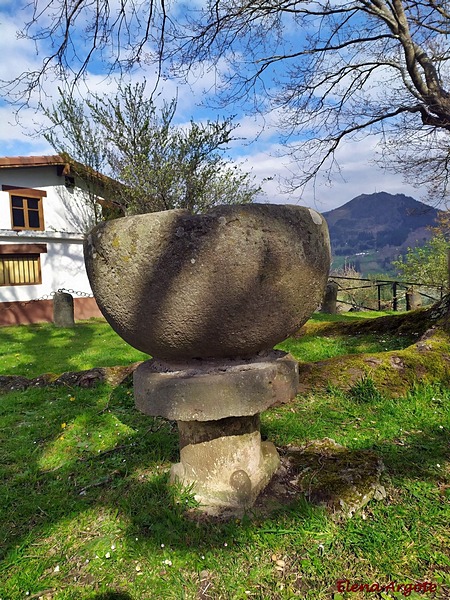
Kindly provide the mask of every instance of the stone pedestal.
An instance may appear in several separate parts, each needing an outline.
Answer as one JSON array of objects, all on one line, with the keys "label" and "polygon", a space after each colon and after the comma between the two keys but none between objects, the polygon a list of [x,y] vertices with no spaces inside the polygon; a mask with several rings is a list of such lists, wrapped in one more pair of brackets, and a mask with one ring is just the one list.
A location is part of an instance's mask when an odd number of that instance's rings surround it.
[{"label": "stone pedestal", "polygon": [[180,462],[171,467],[171,481],[180,481],[183,485],[192,486],[197,500],[205,507],[216,507],[247,508],[253,504],[260,491],[266,486],[279,466],[280,460],[274,445],[270,442],[262,442],[259,427],[259,414],[252,417],[239,417],[210,422],[178,422],[180,437]]},{"label": "stone pedestal", "polygon": [[279,464],[279,458],[273,443],[261,441],[259,413],[275,404],[287,402],[296,395],[298,387],[298,363],[284,352],[274,351],[246,359],[214,360],[195,360],[173,363],[152,360],[144,363],[134,372],[135,401],[137,408],[146,414],[177,420],[180,437],[180,461],[171,468],[171,482],[178,481],[192,488],[197,499],[204,508],[213,507],[247,508],[252,505],[261,490],[267,485]]},{"label": "stone pedestal", "polygon": [[412,289],[406,291],[406,310],[408,311],[412,310],[416,310],[422,306],[422,298],[420,294]]},{"label": "stone pedestal", "polygon": [[84,243],[85,261],[90,283],[100,309],[114,330],[132,346],[156,358],[141,365],[134,374],[136,407],[146,414],[177,420],[180,434],[180,462],[172,468],[171,478],[191,486],[202,505],[243,508],[250,506],[276,470],[279,461],[274,445],[260,440],[259,413],[277,403],[289,401],[297,394],[298,368],[296,361],[285,354],[269,350],[301,328],[320,303],[328,277],[331,255],[328,229],[324,218],[312,209],[293,205],[249,204],[219,206],[201,215],[193,215],[184,209],[131,216],[102,223],[91,230]]}]

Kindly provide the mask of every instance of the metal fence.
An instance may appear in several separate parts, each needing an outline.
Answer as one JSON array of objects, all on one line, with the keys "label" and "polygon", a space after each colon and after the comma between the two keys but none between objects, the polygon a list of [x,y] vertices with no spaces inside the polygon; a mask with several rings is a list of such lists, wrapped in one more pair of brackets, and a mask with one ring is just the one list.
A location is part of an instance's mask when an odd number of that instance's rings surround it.
[{"label": "metal fence", "polygon": [[447,286],[434,286],[418,282],[410,282],[395,280],[387,280],[359,278],[344,276],[331,275],[329,279],[338,285],[338,295],[337,302],[351,307],[369,310],[408,310],[423,305],[431,304],[441,299],[448,290]]}]

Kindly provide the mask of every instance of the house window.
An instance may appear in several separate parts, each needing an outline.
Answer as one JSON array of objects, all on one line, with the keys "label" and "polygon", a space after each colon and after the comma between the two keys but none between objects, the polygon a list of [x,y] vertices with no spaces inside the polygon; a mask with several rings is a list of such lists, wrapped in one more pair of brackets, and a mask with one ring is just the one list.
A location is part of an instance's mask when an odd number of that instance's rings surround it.
[{"label": "house window", "polygon": [[42,198],[29,198],[15,195],[11,195],[12,230],[21,230],[25,229],[30,230],[44,230],[42,207]]},{"label": "house window", "polygon": [[42,282],[41,274],[40,255],[10,255],[12,256],[0,257],[0,286],[24,285],[41,284]]},{"label": "house window", "polygon": [[2,190],[9,192],[10,198],[11,220],[11,226],[13,230],[35,230],[40,231],[44,230],[43,205],[43,198],[47,195],[45,191],[18,187],[6,185],[2,185]]},{"label": "house window", "polygon": [[47,253],[47,244],[0,244],[0,286],[33,285],[42,283],[41,266],[40,253]]}]

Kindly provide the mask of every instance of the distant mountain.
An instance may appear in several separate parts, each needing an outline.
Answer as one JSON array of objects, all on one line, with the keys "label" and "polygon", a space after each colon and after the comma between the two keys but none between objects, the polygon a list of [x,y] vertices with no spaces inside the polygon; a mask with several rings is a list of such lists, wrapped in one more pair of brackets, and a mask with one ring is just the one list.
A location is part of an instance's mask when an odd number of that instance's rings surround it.
[{"label": "distant mountain", "polygon": [[[343,257],[352,262],[357,270],[364,272],[381,272],[389,270],[391,260],[406,251],[407,247],[422,245],[432,236],[428,227],[435,224],[439,210],[402,194],[393,195],[385,192],[370,194],[363,194],[353,199],[339,208],[323,213],[329,226],[333,256],[337,258],[333,266],[340,266],[338,256]],[[361,268],[362,263],[367,268]]]}]

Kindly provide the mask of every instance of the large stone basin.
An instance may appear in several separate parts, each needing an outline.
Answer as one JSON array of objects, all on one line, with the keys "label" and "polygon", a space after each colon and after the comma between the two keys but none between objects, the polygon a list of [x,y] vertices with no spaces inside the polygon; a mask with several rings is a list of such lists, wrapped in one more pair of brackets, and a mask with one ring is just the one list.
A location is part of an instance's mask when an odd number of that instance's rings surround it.
[{"label": "large stone basin", "polygon": [[290,205],[251,204],[240,206],[220,206],[203,215],[192,215],[182,209],[127,217],[103,223],[91,230],[85,242],[85,261],[90,282],[99,307],[110,324],[129,344],[142,351],[165,360],[197,358],[222,358],[254,355],[264,349],[271,348],[297,330],[310,316],[322,299],[329,271],[330,251],[328,230],[324,219],[312,209]]}]

